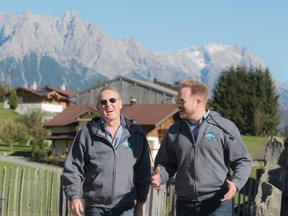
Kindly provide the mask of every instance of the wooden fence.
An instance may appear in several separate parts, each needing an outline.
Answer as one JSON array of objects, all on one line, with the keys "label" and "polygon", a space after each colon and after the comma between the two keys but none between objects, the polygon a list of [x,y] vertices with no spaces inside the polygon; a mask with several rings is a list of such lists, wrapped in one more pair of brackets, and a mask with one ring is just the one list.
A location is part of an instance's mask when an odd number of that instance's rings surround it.
[{"label": "wooden fence", "polygon": [[22,168],[20,171],[20,168],[11,166],[9,170],[5,167],[1,168],[1,185],[0,196],[1,203],[0,208],[0,216],[20,216],[24,215],[35,216],[51,216],[60,215],[60,196],[61,192],[60,188],[61,182],[60,183],[61,174],[56,172],[51,172],[40,169],[26,168]]},{"label": "wooden fence", "polygon": [[[69,216],[69,204],[62,191],[61,173],[57,172],[46,171],[41,169],[22,168],[10,166],[10,170],[3,166],[0,171],[1,184],[0,195],[0,216],[20,216],[24,215],[35,216]],[[174,216],[176,211],[175,210],[176,197],[174,189],[174,181],[170,180],[166,186],[163,186],[161,191],[157,191],[151,187],[147,201],[144,207],[144,216]],[[258,180],[250,179],[234,200],[234,216],[253,216],[254,198],[256,194]]]}]

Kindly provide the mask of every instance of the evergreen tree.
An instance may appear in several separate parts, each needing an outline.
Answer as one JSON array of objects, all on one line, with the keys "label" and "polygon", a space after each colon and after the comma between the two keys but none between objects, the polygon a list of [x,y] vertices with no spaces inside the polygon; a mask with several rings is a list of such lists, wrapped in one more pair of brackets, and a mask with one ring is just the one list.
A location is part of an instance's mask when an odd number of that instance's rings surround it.
[{"label": "evergreen tree", "polygon": [[[262,113],[264,113],[265,117],[265,123],[262,131],[268,135],[275,134],[276,132],[276,128],[279,122],[279,101],[278,103],[279,96],[277,93],[273,80],[270,73],[268,69],[264,70],[266,71],[262,71],[263,86],[264,90],[263,89],[264,94],[260,97],[262,107]],[[260,73],[261,75],[261,72],[257,72]]]},{"label": "evergreen tree", "polygon": [[254,68],[248,68],[241,66],[236,67],[232,67],[227,70],[224,70],[220,75],[213,92],[213,96],[211,104],[214,110],[219,112],[222,115],[234,121],[242,134],[253,135],[270,135],[275,133],[278,122],[278,118],[277,116],[279,111],[278,96],[269,71],[268,69]]},{"label": "evergreen tree", "polygon": [[18,99],[17,94],[15,89],[12,89],[10,92],[9,100],[10,108],[10,109],[15,110],[17,108],[18,104]]}]

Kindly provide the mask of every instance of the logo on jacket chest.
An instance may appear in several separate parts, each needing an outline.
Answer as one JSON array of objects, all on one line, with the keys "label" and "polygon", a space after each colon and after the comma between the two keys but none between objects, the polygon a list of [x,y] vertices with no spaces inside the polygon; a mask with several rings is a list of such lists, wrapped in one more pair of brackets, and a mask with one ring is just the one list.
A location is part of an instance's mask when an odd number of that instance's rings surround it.
[{"label": "logo on jacket chest", "polygon": [[207,140],[211,140],[215,138],[215,136],[214,132],[207,132],[205,136]]},{"label": "logo on jacket chest", "polygon": [[130,143],[129,145],[128,139],[125,139],[122,144],[125,148],[130,148]]}]

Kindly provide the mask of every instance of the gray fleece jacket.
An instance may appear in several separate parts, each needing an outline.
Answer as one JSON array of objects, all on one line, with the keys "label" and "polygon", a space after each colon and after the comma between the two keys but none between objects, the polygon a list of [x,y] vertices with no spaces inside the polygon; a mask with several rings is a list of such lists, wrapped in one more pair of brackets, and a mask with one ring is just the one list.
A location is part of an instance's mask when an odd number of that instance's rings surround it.
[{"label": "gray fleece jacket", "polygon": [[120,140],[120,144],[116,150],[106,138],[103,128],[99,125],[100,118],[95,118],[83,127],[77,135],[68,154],[63,172],[63,189],[66,196],[70,200],[78,198],[82,198],[82,193],[85,201],[85,206],[94,206],[110,208],[130,206],[134,204],[134,201],[145,202],[148,194],[150,185],[151,169],[148,144],[145,135],[139,125],[132,121],[124,118],[126,127]]},{"label": "gray fleece jacket", "polygon": [[228,190],[225,180],[228,178],[237,186],[238,190],[242,188],[248,179],[252,168],[252,162],[246,147],[242,140],[238,129],[233,122],[220,116],[217,112],[212,111],[205,121],[200,125],[196,142],[194,143],[191,130],[187,121],[180,121],[171,126],[164,138],[155,160],[155,167],[160,166],[161,183],[163,184],[176,173],[175,184],[176,193],[178,198],[187,200],[200,201],[211,198],[216,195],[224,195]]}]

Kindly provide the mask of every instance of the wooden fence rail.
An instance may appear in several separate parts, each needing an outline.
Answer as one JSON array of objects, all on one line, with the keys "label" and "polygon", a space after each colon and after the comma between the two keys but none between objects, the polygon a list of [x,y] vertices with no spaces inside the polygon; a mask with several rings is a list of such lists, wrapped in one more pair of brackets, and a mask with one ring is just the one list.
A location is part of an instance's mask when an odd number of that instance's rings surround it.
[{"label": "wooden fence rail", "polygon": [[[69,203],[62,190],[62,184],[61,177],[62,173],[30,168],[21,168],[11,166],[9,170],[5,167],[1,168],[0,173],[1,188],[0,193],[0,216],[50,216],[69,216]],[[144,216],[174,216],[176,211],[175,210],[176,197],[174,189],[174,181],[170,180],[166,186],[162,187],[162,191],[157,191],[151,187],[147,201],[144,207]],[[254,198],[256,194],[257,184],[258,180],[250,179],[249,180],[243,189],[238,193],[238,197],[234,199],[234,216],[248,216],[253,215]]]}]

